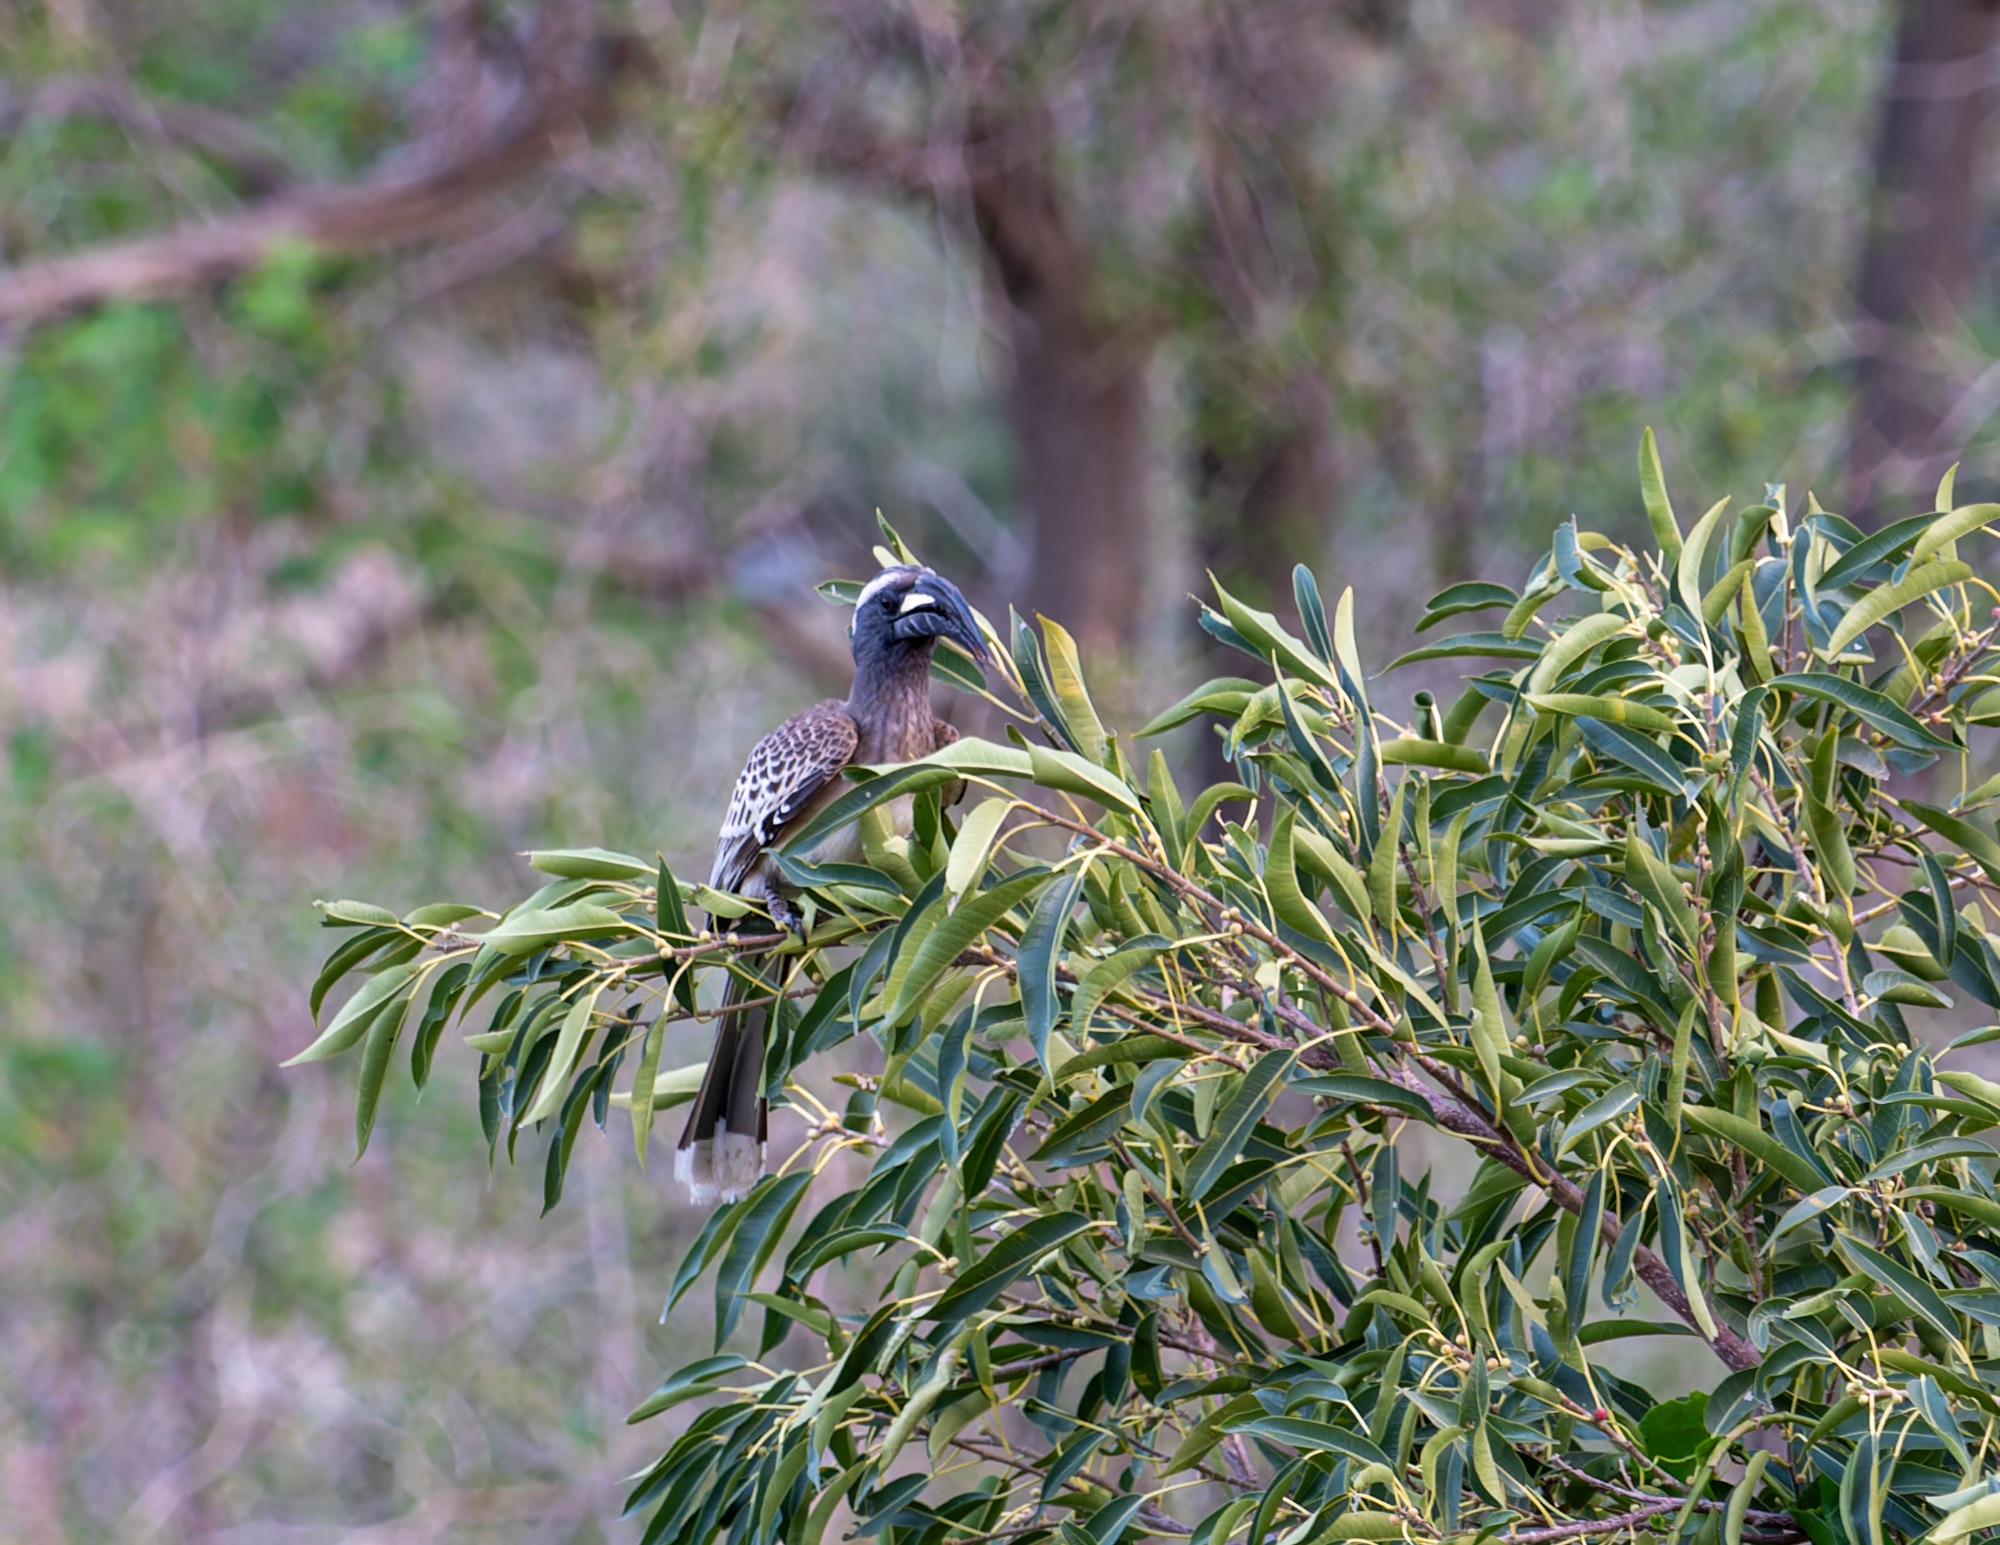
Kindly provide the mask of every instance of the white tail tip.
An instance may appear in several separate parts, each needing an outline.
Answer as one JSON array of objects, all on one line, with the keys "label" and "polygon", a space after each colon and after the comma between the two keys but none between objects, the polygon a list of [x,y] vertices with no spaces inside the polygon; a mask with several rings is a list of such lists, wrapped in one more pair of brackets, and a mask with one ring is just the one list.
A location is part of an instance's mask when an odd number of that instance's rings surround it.
[{"label": "white tail tip", "polygon": [[714,1137],[701,1139],[676,1151],[675,1178],[686,1186],[691,1203],[699,1207],[738,1200],[756,1184],[764,1168],[764,1145],[749,1135],[729,1132],[725,1123],[719,1123]]}]

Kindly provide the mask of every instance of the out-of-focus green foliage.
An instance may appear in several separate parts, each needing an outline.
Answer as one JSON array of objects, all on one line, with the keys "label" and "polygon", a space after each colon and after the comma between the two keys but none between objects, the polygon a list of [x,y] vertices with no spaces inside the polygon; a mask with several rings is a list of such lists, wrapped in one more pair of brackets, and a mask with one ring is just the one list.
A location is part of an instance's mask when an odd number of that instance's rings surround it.
[{"label": "out-of-focus green foliage", "polygon": [[[2000,1201],[1992,1173],[2000,1087],[1952,1062],[1916,1031],[1917,1011],[2000,1006],[2000,963],[1987,916],[2000,859],[1973,740],[2000,717],[2000,594],[1974,570],[2000,506],[1938,504],[1871,535],[1775,486],[1758,505],[1677,520],[1649,434],[1640,458],[1643,548],[1565,522],[1521,589],[1467,582],[1438,594],[1419,629],[1490,613],[1401,657],[1490,661],[1448,709],[1422,695],[1404,721],[1356,643],[1351,591],[1329,613],[1303,565],[1295,592],[1304,638],[1221,592],[1202,626],[1256,662],[1257,676],[1210,681],[1131,739],[1102,724],[1062,629],[992,635],[1000,675],[1032,712],[1032,732],[871,771],[787,847],[861,821],[867,863],[788,870],[810,901],[806,935],[770,934],[740,901],[676,881],[663,863],[590,848],[532,855],[550,882],[512,907],[324,905],[340,938],[313,997],[360,978],[299,1061],[356,1053],[359,1144],[401,1063],[425,1083],[455,1023],[475,1053],[488,1152],[541,1132],[544,1203],[556,1205],[579,1130],[626,1104],[642,1151],[656,1114],[691,1095],[696,1068],[660,1070],[662,1035],[728,974],[763,990],[769,1094],[805,1117],[804,1138],[749,1195],[712,1213],[671,1282],[670,1307],[713,1272],[716,1353],[676,1370],[633,1418],[703,1404],[631,1492],[648,1540],[817,1541],[843,1506],[866,1534],[907,1545],[958,1538],[1549,1539],[1636,1529],[1702,1539],[1957,1540],[1992,1523],[2000,1357]],[[1600,1347],[1633,1336],[1682,1336],[1707,1370],[1687,1399],[1664,1401],[1600,1365]],[[1138,740],[1199,716],[1223,733],[1238,778],[1189,793]],[[1412,1161],[1416,1133],[1468,1143],[1479,1162],[1459,1195]],[[841,1313],[830,1267],[871,1258],[887,1286],[873,1311]],[[836,1098],[820,1074],[829,1051],[864,1037],[881,1069]],[[908,836],[868,825],[888,799],[917,795]],[[855,1185],[819,1180],[845,1150],[873,1157]],[[956,823],[937,791],[964,781],[969,805]],[[761,1308],[754,1349],[722,1351]],[[727,935],[692,928],[693,906],[727,920]],[[1633,1317],[1644,1284],[1666,1318]]]}]

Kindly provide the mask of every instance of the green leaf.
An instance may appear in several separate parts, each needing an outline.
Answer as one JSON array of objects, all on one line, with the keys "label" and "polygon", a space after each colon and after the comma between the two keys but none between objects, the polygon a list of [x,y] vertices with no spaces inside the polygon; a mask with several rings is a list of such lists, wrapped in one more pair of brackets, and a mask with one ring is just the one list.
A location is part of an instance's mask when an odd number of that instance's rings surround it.
[{"label": "green leaf", "polygon": [[481,945],[507,956],[527,954],[555,943],[614,935],[630,936],[639,931],[616,912],[592,903],[577,903],[551,909],[513,914],[480,938]]},{"label": "green leaf", "polygon": [[1304,563],[1297,563],[1293,570],[1293,588],[1295,604],[1312,650],[1321,662],[1331,666],[1336,660],[1335,650],[1316,578]]},{"label": "green leaf", "polygon": [[2000,1492],[1995,1492],[1962,1505],[1945,1516],[1932,1530],[1930,1539],[1940,1545],[1949,1545],[1955,1541],[1967,1538],[1985,1529],[2000,1527]]},{"label": "green leaf", "polygon": [[930,1318],[948,1322],[963,1319],[986,1307],[1045,1256],[1091,1228],[1089,1220],[1073,1211],[1038,1215],[998,1241],[972,1265],[960,1271],[929,1311]]},{"label": "green leaf", "polygon": [[1907,551],[1911,543],[1935,522],[1935,515],[1923,514],[1896,521],[1856,543],[1821,574],[1817,589],[1822,593],[1842,588],[1879,562]]},{"label": "green leaf", "polygon": [[1107,748],[1107,736],[1083,680],[1079,654],[1073,638],[1060,624],[1044,616],[1037,616],[1042,628],[1050,684],[1082,756],[1092,763],[1103,763]]},{"label": "green leaf", "polygon": [[1991,881],[2000,885],[2000,842],[1971,821],[1932,806],[1909,800],[1898,800],[1902,808],[1974,860]]},{"label": "green leaf", "polygon": [[1961,507],[1939,517],[1930,524],[1912,545],[1909,558],[1913,569],[1950,544],[2000,519],[2000,504],[1981,503]]},{"label": "green leaf", "polygon": [[1262,688],[1260,683],[1242,677],[1220,677],[1206,682],[1150,721],[1136,733],[1136,738],[1148,738],[1162,734],[1208,712],[1234,719]]},{"label": "green leaf", "polygon": [[1628,1079],[1592,1100],[1566,1126],[1557,1151],[1559,1158],[1585,1136],[1608,1122],[1619,1119],[1637,1107],[1639,1098],[1636,1086]]},{"label": "green leaf", "polygon": [[1500,1001],[1481,929],[1476,922],[1472,930],[1472,939],[1477,967],[1474,980],[1473,1009],[1469,1029],[1470,1039],[1496,1111],[1504,1109],[1506,1091],[1501,1064],[1508,1047],[1508,1028]]},{"label": "green leaf", "polygon": [[1072,752],[1037,746],[1029,749],[1032,779],[1038,786],[1075,794],[1094,800],[1110,808],[1136,815],[1143,814],[1140,798],[1123,780]]},{"label": "green leaf", "polygon": [[[671,1282],[666,1300],[660,1316],[662,1321],[725,1245],[736,1227],[740,1224],[758,1191],[753,1190],[750,1196],[733,1203],[723,1203],[710,1214],[682,1259]],[[770,1176],[760,1186],[767,1186]]]},{"label": "green leaf", "polygon": [[1224,1107],[1216,1114],[1205,1142],[1189,1161],[1185,1184],[1187,1196],[1199,1202],[1238,1156],[1297,1058],[1296,1050],[1272,1050],[1261,1055],[1242,1076]]},{"label": "green leaf", "polygon": [[2000,1200],[1941,1186],[1916,1186],[1904,1193],[1912,1199],[1929,1201],[1990,1230],[2000,1231]]},{"label": "green leaf", "polygon": [[[840,796],[796,832],[784,832],[784,850],[793,854],[809,853],[823,837],[847,825],[871,809],[901,795],[918,792],[954,781],[959,775],[940,753],[924,760],[899,765],[866,780]],[[1025,754],[1013,754],[1022,773],[1027,771]],[[963,740],[945,749],[956,753],[969,742]],[[990,747],[978,742],[981,748],[1003,753],[1012,748]]]},{"label": "green leaf", "polygon": [[1638,460],[1642,502],[1656,541],[1669,565],[1677,564],[1681,551],[1681,538],[1667,491],[1653,431],[1649,426],[1643,433]]},{"label": "green leaf", "polygon": [[328,956],[312,987],[309,999],[309,1012],[316,1023],[327,994],[335,984],[384,947],[393,943],[408,947],[415,944],[400,928],[370,927],[346,940]]},{"label": "green leaf", "polygon": [[1940,589],[1963,582],[1973,576],[1970,565],[1954,560],[1937,560],[1915,568],[1902,580],[1871,591],[1852,607],[1834,630],[1822,654],[1829,659],[1838,658],[1848,646],[1868,629],[1892,614]]},{"label": "green leaf", "polygon": [[1706,1392],[1698,1391],[1687,1396],[1654,1405],[1637,1424],[1640,1446],[1645,1453],[1686,1479],[1710,1439],[1705,1420],[1708,1397]]},{"label": "green leaf", "polygon": [[[1155,935],[1129,941],[1111,955],[1097,962],[1080,975],[1071,1008],[1071,1021],[1078,1035],[1090,1032],[1097,1009],[1136,974],[1153,965],[1169,942]],[[1128,1038],[1082,1055],[1065,1064],[1057,1082],[1087,1066],[1099,1065],[1085,1059],[1099,1053],[1110,1052],[1132,1040],[1158,1041],[1158,1037]],[[1181,1049],[1170,1042],[1162,1042],[1176,1053]],[[1136,1060],[1128,1055],[1106,1060]],[[1165,1051],[1150,1053],[1154,1056],[1173,1054]]]},{"label": "green leaf", "polygon": [[1700,928],[1698,919],[1682,885],[1671,869],[1636,832],[1628,830],[1624,853],[1626,878],[1640,896],[1652,905],[1691,957],[1698,953]]},{"label": "green leaf", "polygon": [[1228,1430],[1270,1439],[1287,1445],[1302,1452],[1336,1454],[1363,1464],[1392,1465],[1389,1456],[1365,1438],[1329,1423],[1285,1416],[1261,1416],[1247,1422],[1232,1425]]},{"label": "green leaf", "polygon": [[1413,631],[1419,633],[1427,631],[1438,622],[1463,613],[1496,607],[1512,607],[1519,598],[1513,590],[1493,582],[1476,581],[1451,585],[1429,599],[1425,610]]},{"label": "green leaf", "polygon": [[1228,622],[1260,653],[1262,658],[1290,674],[1332,688],[1338,685],[1325,663],[1318,659],[1291,634],[1273,614],[1247,606],[1225,589],[1210,573],[1209,577]]},{"label": "green leaf", "polygon": [[1703,601],[1701,569],[1712,534],[1731,501],[1726,496],[1716,502],[1698,521],[1688,536],[1676,561],[1679,589],[1684,605],[1699,615]]},{"label": "green leaf", "polygon": [[[664,1041],[666,1016],[662,1012],[645,1030],[640,1058],[630,1091],[622,1097],[613,1095],[613,1103],[621,1103],[631,1112],[635,1154],[641,1169],[645,1168],[652,1119],[656,1111],[664,1107],[662,1102],[658,1069]],[[674,972],[671,992],[678,997],[693,972],[684,961]],[[698,1089],[698,1082],[687,1089],[684,1099],[691,1100]],[[698,1081],[705,1067],[694,1074]]]},{"label": "green leaf", "polygon": [[1938,930],[1935,964],[1942,969],[1950,968],[1956,956],[1958,927],[1956,904],[1951,892],[1950,878],[1936,854],[1926,851],[1919,855],[1926,882],[1931,894]]},{"label": "green leaf", "polygon": [[985,871],[1001,824],[1017,802],[1003,796],[985,799],[965,817],[951,846],[946,871],[946,892],[952,906],[973,888]]},{"label": "green leaf", "polygon": [[1325,916],[1300,887],[1296,873],[1293,840],[1297,812],[1289,805],[1279,807],[1273,825],[1264,874],[1264,886],[1275,916],[1288,927],[1322,942],[1333,942],[1335,935]]},{"label": "green leaf", "polygon": [[1892,1293],[1905,1305],[1952,1342],[1962,1336],[1958,1317],[1931,1286],[1888,1256],[1843,1232],[1838,1236],[1838,1248],[1865,1274]]},{"label": "green leaf", "polygon": [[527,1125],[536,1125],[553,1113],[562,1098],[570,1076],[579,1056],[601,988],[594,987],[574,1002],[566,1014],[558,1034],[555,1048],[545,1068],[538,1096],[524,1118]]},{"label": "green leaf", "polygon": [[[693,1100],[707,1067],[705,1062],[698,1062],[655,1073],[651,1081],[651,1108],[655,1113]],[[612,1095],[609,1103],[627,1109],[634,1108],[634,1097],[629,1093]],[[649,1058],[652,1054],[650,1042],[660,1038],[656,1035],[649,1038]]]},{"label": "green leaf", "polygon": [[1543,652],[1541,644],[1496,632],[1473,632],[1446,637],[1436,642],[1402,654],[1390,662],[1388,669],[1393,670],[1406,665],[1439,659],[1471,657],[1485,657],[1524,660],[1539,658]]},{"label": "green leaf", "polygon": [[1605,697],[1568,693],[1526,693],[1525,698],[1536,710],[1574,717],[1596,718],[1651,733],[1675,731],[1680,721],[1672,713],[1620,697]]},{"label": "green leaf", "polygon": [[1057,973],[1069,918],[1085,874],[1081,865],[1045,889],[1015,952],[1023,1013],[1030,1041],[1043,1068],[1049,1070],[1048,1041],[1061,1009]]},{"label": "green leaf", "polygon": [[281,1064],[288,1067],[324,1060],[339,1055],[360,1040],[381,1008],[398,995],[413,991],[414,979],[422,968],[420,963],[412,961],[389,967],[372,977],[341,1009],[326,1029],[304,1050]]},{"label": "green leaf", "polygon": [[1564,1263],[1562,1283],[1567,1320],[1572,1334],[1580,1337],[1587,1319],[1589,1286],[1604,1208],[1605,1169],[1601,1167],[1591,1172],[1582,1209],[1572,1230],[1570,1246]]},{"label": "green leaf", "polygon": [[1379,749],[1380,760],[1385,764],[1425,766],[1466,773],[1485,774],[1489,769],[1487,755],[1476,748],[1420,738],[1401,737],[1382,742]]},{"label": "green leaf", "polygon": [[1367,1104],[1394,1110],[1432,1125],[1436,1125],[1436,1117],[1429,1103],[1419,1094],[1383,1079],[1361,1074],[1324,1074],[1293,1080],[1289,1086],[1294,1092],[1347,1102]]},{"label": "green leaf", "polygon": [[1935,987],[1918,977],[1897,969],[1879,969],[1867,974],[1862,983],[1862,992],[1870,998],[1899,1004],[1936,1009],[1947,1009],[1953,1006],[1953,1000]]},{"label": "green leaf", "polygon": [[408,1013],[414,988],[410,992],[394,994],[374,1015],[369,1024],[358,1084],[355,1131],[357,1160],[365,1153],[376,1118],[380,1097],[395,1044]]},{"label": "green leaf", "polygon": [[1743,591],[1744,584],[1756,570],[1756,559],[1745,558],[1728,569],[1700,600],[1700,614],[1705,624],[1711,628],[1719,627],[1722,621]]},{"label": "green leaf", "polygon": [[1621,614],[1598,612],[1579,618],[1547,646],[1529,679],[1526,690],[1533,694],[1547,693],[1559,681],[1567,670],[1601,645],[1631,630],[1632,624]]},{"label": "green leaf", "polygon": [[478,907],[454,903],[434,903],[418,907],[403,917],[403,925],[408,928],[439,929],[482,914]]},{"label": "green leaf", "polygon": [[1367,884],[1362,874],[1324,838],[1310,828],[1295,825],[1291,836],[1295,866],[1301,862],[1331,881],[1345,910],[1358,922],[1366,922],[1372,917],[1372,907]]},{"label": "green leaf", "polygon": [[1637,773],[1646,782],[1663,792],[1684,796],[1687,792],[1689,774],[1652,741],[1634,731],[1604,721],[1586,718],[1574,721],[1594,754],[1622,764]]},{"label": "green leaf", "polygon": [[396,914],[375,904],[349,900],[338,900],[330,902],[322,901],[314,903],[329,922],[352,926],[367,925],[395,927],[399,921]]},{"label": "green leaf", "polygon": [[813,1177],[810,1170],[767,1178],[758,1185],[738,1226],[733,1230],[715,1280],[715,1343],[718,1348],[733,1330],[745,1306],[752,1281],[773,1253]]},{"label": "green leaf", "polygon": [[1704,1134],[1734,1144],[1767,1169],[1774,1170],[1791,1182],[1801,1193],[1809,1194],[1822,1188],[1828,1182],[1814,1168],[1757,1125],[1730,1112],[1695,1104],[1685,1104],[1682,1111],[1684,1122]]},{"label": "green leaf", "polygon": [[[889,988],[894,996],[881,1021],[884,1029],[899,1026],[954,961],[1023,899],[1051,882],[1049,872],[1038,868],[1011,878],[962,902],[954,912],[940,917],[917,942],[913,957],[892,962]],[[942,899],[933,906],[942,909]]]},{"label": "green leaf", "polygon": [[1045,1140],[1030,1156],[1033,1161],[1058,1167],[1074,1162],[1081,1151],[1102,1144],[1126,1123],[1133,1095],[1133,1085],[1117,1085],[1056,1125]]},{"label": "green leaf", "polygon": [[747,1366],[746,1359],[733,1355],[720,1355],[699,1360],[675,1371],[639,1406],[626,1419],[628,1425],[640,1423],[686,1399],[710,1392],[719,1387],[716,1381]]},{"label": "green leaf", "polygon": [[1790,673],[1773,678],[1768,684],[1771,688],[1792,691],[1843,707],[1896,743],[1916,750],[1938,752],[1954,750],[1953,743],[1934,734],[1884,695],[1847,678],[1827,672]]},{"label": "green leaf", "polygon": [[566,878],[643,881],[655,877],[655,864],[635,857],[597,847],[580,849],[538,850],[526,854],[530,866],[543,872]]}]

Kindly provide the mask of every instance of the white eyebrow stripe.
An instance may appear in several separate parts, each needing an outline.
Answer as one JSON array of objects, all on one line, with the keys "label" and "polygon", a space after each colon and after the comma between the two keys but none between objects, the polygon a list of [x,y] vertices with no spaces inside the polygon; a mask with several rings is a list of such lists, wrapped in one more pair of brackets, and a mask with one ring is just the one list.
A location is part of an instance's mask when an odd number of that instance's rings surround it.
[{"label": "white eyebrow stripe", "polygon": [[856,600],[857,609],[875,596],[886,586],[911,573],[908,568],[892,567],[881,571],[865,585]]},{"label": "white eyebrow stripe", "polygon": [[899,616],[915,610],[935,608],[938,604],[937,599],[924,591],[913,591],[904,598],[899,608]]}]

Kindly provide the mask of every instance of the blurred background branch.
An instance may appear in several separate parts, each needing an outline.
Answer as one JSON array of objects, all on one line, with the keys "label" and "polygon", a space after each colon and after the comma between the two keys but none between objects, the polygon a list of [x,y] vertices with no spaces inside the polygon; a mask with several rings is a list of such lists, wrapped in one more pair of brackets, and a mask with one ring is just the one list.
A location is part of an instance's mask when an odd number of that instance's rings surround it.
[{"label": "blurred background branch", "polygon": [[[485,7],[463,0],[448,10],[441,30],[432,132],[396,153],[392,170],[353,187],[302,189],[270,197],[230,217],[20,266],[0,275],[0,324],[38,321],[109,301],[170,297],[258,265],[281,243],[299,243],[330,253],[352,253],[428,240],[465,221],[469,206],[548,161],[568,138],[601,121],[612,77],[593,45],[591,0],[545,0],[511,57],[519,74],[500,102],[489,104],[480,49]],[[257,186],[276,186],[277,165],[249,127],[212,113],[178,111],[169,115],[141,102],[118,82],[65,83],[52,94],[46,87],[22,116],[96,110],[124,125],[158,130],[220,157]]]}]

